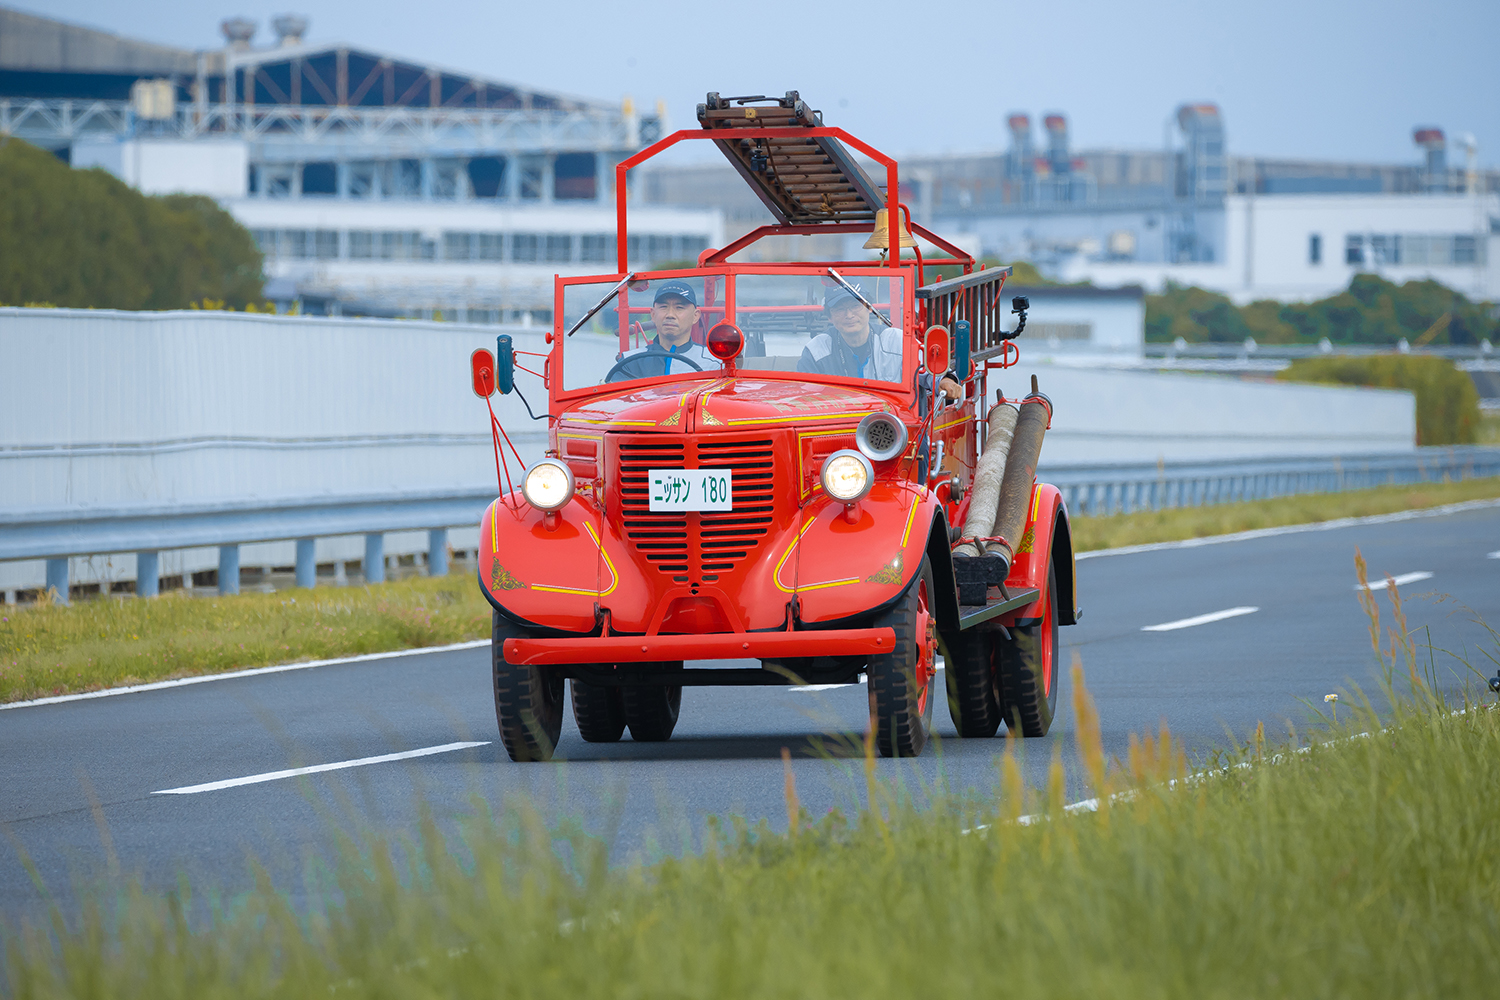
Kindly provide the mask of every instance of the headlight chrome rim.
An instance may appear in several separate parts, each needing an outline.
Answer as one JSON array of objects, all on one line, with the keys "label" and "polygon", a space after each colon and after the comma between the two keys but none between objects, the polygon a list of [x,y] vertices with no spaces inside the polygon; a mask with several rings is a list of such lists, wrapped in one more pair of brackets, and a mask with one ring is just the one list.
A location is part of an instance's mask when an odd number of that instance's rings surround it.
[{"label": "headlight chrome rim", "polygon": [[[860,452],[850,449],[842,449],[832,454],[825,459],[820,471],[820,481],[825,494],[836,501],[846,504],[856,503],[869,494],[874,482],[874,471],[870,460]],[[842,460],[851,460],[857,463],[864,473],[863,481],[858,491],[847,495],[841,495],[830,486],[830,472],[834,470],[835,463],[839,463],[842,468]]]},{"label": "headlight chrome rim", "polygon": [[[553,458],[544,458],[526,469],[522,477],[521,492],[528,503],[539,511],[552,512],[559,510],[571,500],[575,491],[575,480],[570,468],[561,460]],[[532,476],[545,468],[559,470],[564,480],[565,488],[559,499],[555,499],[550,502],[541,502],[533,495],[532,484]]]},{"label": "headlight chrome rim", "polygon": [[[869,413],[861,420],[856,429],[855,440],[860,453],[871,461],[885,461],[895,458],[905,451],[909,438],[905,424],[893,415],[883,412]],[[873,434],[883,436],[886,432],[892,435],[885,448],[877,448],[871,439]]]}]

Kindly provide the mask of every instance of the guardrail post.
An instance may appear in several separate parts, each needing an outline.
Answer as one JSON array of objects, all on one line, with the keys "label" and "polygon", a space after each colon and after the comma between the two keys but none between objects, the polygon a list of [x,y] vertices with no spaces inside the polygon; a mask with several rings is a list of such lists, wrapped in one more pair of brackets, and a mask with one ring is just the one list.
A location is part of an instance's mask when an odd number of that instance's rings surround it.
[{"label": "guardrail post", "polygon": [[383,533],[370,533],[365,535],[365,556],[363,566],[364,580],[368,584],[385,582],[383,544],[384,540]]},{"label": "guardrail post", "polygon": [[45,575],[46,588],[55,594],[55,601],[62,605],[70,604],[69,593],[69,560],[66,558],[46,560]]},{"label": "guardrail post", "polygon": [[429,530],[428,574],[433,577],[442,577],[447,575],[449,570],[448,561],[448,528],[437,528]]},{"label": "guardrail post", "polygon": [[298,588],[313,589],[316,584],[315,538],[301,538],[296,540],[295,571],[295,581]]},{"label": "guardrail post", "polygon": [[240,548],[238,544],[220,546],[219,550],[218,583],[218,594],[223,595],[233,595],[239,593],[240,573]]},{"label": "guardrail post", "polygon": [[135,593],[140,597],[154,597],[159,595],[159,552],[154,550],[138,552],[136,556],[137,561]]}]

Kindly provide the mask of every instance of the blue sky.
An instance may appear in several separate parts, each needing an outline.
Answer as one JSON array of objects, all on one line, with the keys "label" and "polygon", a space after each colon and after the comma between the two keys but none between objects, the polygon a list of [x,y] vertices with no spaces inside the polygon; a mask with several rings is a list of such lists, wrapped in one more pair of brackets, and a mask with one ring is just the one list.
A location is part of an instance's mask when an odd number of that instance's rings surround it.
[{"label": "blue sky", "polygon": [[994,150],[1005,147],[1004,119],[1011,110],[1068,115],[1075,148],[1160,148],[1166,120],[1183,101],[1216,101],[1223,109],[1231,153],[1413,163],[1412,126],[1429,124],[1478,137],[1482,164],[1500,166],[1500,2],[1438,0],[1420,5],[1390,0],[1262,0],[1258,3],[1120,2],[925,4],[918,2],[630,2],[595,0],[479,4],[454,0],[297,0],[269,5],[252,0],[150,0],[4,0],[17,7],[150,40],[197,48],[221,45],[218,20],[239,13],[261,21],[260,44],[271,41],[270,16],[291,9],[311,16],[310,41],[342,41],[530,85],[611,100],[629,94],[646,107],[665,99],[674,126],[692,125],[694,107],[708,89],[735,95],[799,90],[829,120],[894,153]]}]

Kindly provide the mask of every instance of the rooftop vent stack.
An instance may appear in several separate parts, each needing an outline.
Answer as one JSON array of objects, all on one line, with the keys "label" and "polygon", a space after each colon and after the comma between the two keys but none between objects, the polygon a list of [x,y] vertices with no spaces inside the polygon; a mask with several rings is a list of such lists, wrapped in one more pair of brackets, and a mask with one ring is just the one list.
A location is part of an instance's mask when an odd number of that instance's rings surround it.
[{"label": "rooftop vent stack", "polygon": [[309,21],[307,17],[300,15],[288,13],[275,17],[271,23],[279,38],[279,44],[283,47],[297,46],[302,44],[303,38],[309,26]]},{"label": "rooftop vent stack", "polygon": [[1067,123],[1065,117],[1059,114],[1049,114],[1044,119],[1044,124],[1048,134],[1048,156],[1051,172],[1055,176],[1068,173],[1071,168],[1071,158],[1069,154],[1069,147]]},{"label": "rooftop vent stack", "polygon": [[256,22],[244,17],[232,17],[221,22],[220,28],[230,49],[239,52],[247,51],[258,27]]},{"label": "rooftop vent stack", "polygon": [[1424,172],[1426,189],[1430,192],[1442,192],[1447,190],[1446,140],[1442,129],[1434,127],[1419,127],[1414,132],[1414,140],[1417,146],[1424,150],[1426,157]]},{"label": "rooftop vent stack", "polygon": [[1177,185],[1179,195],[1198,201],[1213,201],[1224,196],[1228,186],[1228,169],[1223,122],[1218,105],[1209,103],[1183,105],[1179,107],[1177,116],[1184,140],[1182,164],[1183,175]]},{"label": "rooftop vent stack", "polygon": [[1010,146],[1005,162],[1006,178],[1013,184],[1006,200],[1021,201],[1030,200],[1029,179],[1033,172],[1034,153],[1030,118],[1027,114],[1016,113],[1008,116],[1007,125],[1010,135]]}]

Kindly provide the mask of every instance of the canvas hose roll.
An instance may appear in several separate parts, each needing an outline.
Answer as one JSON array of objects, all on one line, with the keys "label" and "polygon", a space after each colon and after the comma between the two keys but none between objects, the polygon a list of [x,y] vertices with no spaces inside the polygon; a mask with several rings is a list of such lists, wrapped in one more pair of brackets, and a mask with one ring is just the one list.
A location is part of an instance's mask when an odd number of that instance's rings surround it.
[{"label": "canvas hose roll", "polygon": [[1038,391],[1033,377],[1033,391],[1021,402],[1000,489],[991,535],[996,540],[984,544],[985,555],[998,555],[1003,558],[1007,573],[1025,528],[1036,476],[1036,469],[1046,429],[1051,422],[1052,408],[1050,400]]}]

